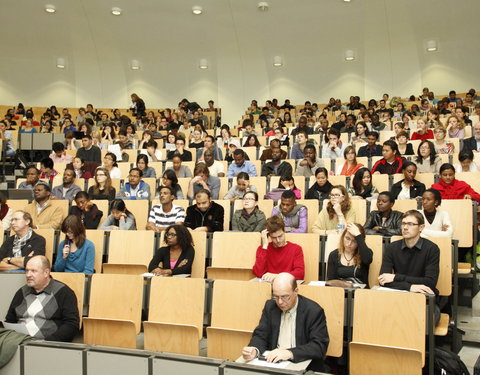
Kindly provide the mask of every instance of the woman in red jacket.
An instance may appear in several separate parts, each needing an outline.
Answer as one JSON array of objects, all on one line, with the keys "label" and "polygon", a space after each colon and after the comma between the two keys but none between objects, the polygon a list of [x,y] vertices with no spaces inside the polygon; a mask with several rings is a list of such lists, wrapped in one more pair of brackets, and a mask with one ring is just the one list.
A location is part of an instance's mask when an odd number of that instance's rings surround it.
[{"label": "woman in red jacket", "polygon": [[431,188],[437,189],[441,194],[442,199],[471,199],[476,201],[480,203],[480,194],[474,191],[470,185],[466,182],[455,179],[455,171],[454,166],[448,163],[444,163],[440,168],[440,178],[439,183],[433,184]]}]

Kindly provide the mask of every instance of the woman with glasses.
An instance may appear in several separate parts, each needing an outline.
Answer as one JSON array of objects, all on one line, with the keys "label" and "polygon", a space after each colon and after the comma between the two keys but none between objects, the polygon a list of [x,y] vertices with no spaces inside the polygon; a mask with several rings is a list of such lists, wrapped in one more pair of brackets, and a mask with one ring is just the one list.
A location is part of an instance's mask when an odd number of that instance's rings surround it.
[{"label": "woman with glasses", "polygon": [[250,191],[257,192],[256,187],[250,184],[250,178],[247,172],[240,172],[237,176],[236,181],[236,185],[232,186],[223,199],[227,199],[233,201],[238,199],[242,199],[246,193]]},{"label": "woman with glasses", "polygon": [[338,228],[346,228],[347,223],[355,222],[356,217],[355,212],[351,207],[351,203],[350,198],[345,187],[340,185],[334,186],[333,187],[330,193],[328,204],[322,210],[318,215],[312,227],[312,232],[317,233],[324,233],[329,234],[338,233]]},{"label": "woman with glasses", "polygon": [[438,127],[434,129],[434,142],[433,142],[437,153],[440,154],[453,154],[455,150],[455,146],[454,143],[449,140],[446,140],[446,129],[442,127]]},{"label": "woman with glasses", "polygon": [[111,202],[114,198],[115,200],[116,190],[112,185],[112,182],[108,171],[104,167],[100,167],[96,169],[94,178],[95,182],[94,186],[91,186],[88,190],[89,195],[92,199],[97,200],[107,199]]},{"label": "woman with glasses", "polygon": [[136,230],[136,220],[134,215],[127,209],[124,201],[120,199],[116,199],[112,201],[110,206],[111,210],[111,214],[107,218],[105,222],[101,225],[99,229],[104,230]]},{"label": "woman with glasses", "polygon": [[150,272],[157,276],[170,276],[180,274],[191,274],[195,253],[193,246],[193,240],[189,230],[185,226],[176,224],[168,227],[165,232],[164,244],[167,245],[157,249],[149,265],[148,270]]},{"label": "woman with glasses", "polygon": [[392,186],[391,191],[393,198],[401,200],[404,199],[419,199],[422,195],[426,188],[424,184],[420,182],[415,179],[417,172],[417,167],[415,163],[408,161],[402,165],[402,171],[404,178],[396,183]]},{"label": "woman with glasses", "polygon": [[116,154],[110,152],[108,153],[107,153],[103,159],[103,168],[104,168],[109,172],[110,176],[110,178],[121,178],[121,171],[118,167]]},{"label": "woman with glasses", "polygon": [[245,193],[242,200],[243,205],[243,209],[236,210],[233,215],[232,224],[232,231],[251,232],[261,232],[265,228],[266,218],[265,214],[258,208],[258,195],[255,191],[250,191]]},{"label": "woman with glasses", "polygon": [[373,251],[365,244],[365,231],[362,225],[354,223],[349,223],[346,229],[342,234],[339,241],[338,248],[331,252],[328,259],[327,272],[327,281],[338,280],[347,281],[353,283],[364,284],[368,284],[369,265],[373,262]]},{"label": "woman with glasses", "polygon": [[419,145],[417,152],[416,162],[419,173],[433,173],[438,174],[440,168],[442,164],[442,160],[436,151],[433,142],[427,140],[423,140]]}]

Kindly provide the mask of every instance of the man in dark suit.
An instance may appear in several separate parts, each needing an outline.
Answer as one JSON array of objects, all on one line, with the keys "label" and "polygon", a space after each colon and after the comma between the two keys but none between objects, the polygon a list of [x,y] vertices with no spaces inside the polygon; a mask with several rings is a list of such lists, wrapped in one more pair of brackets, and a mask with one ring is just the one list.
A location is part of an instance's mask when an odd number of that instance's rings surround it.
[{"label": "man in dark suit", "polygon": [[367,145],[360,147],[357,154],[358,157],[365,157],[382,156],[382,149],[383,149],[382,145],[377,144],[376,141],[377,143],[379,137],[379,133],[375,131],[370,131],[368,132],[367,133]]},{"label": "man in dark suit", "polygon": [[480,123],[477,123],[474,127],[474,132],[473,137],[468,138],[463,140],[463,147],[462,151],[468,151],[470,150],[474,152],[479,152],[480,150]]},{"label": "man in dark suit", "polygon": [[275,279],[272,285],[273,299],[266,302],[259,324],[253,333],[249,346],[243,348],[242,353],[243,358],[248,361],[257,357],[267,350],[271,351],[266,356],[266,362],[276,362],[288,360],[296,363],[308,360],[312,360],[307,369],[318,371],[323,371],[323,363],[329,343],[329,338],[326,323],[326,319],[323,309],[315,302],[298,294],[296,279],[290,273],[280,273]]}]

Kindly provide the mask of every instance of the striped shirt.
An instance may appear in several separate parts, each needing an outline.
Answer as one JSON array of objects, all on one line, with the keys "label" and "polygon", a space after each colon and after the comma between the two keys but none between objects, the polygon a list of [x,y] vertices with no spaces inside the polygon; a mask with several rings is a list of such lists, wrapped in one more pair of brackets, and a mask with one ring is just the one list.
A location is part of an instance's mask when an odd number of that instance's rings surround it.
[{"label": "striped shirt", "polygon": [[154,223],[156,227],[167,227],[174,224],[178,222],[184,222],[185,217],[185,213],[184,208],[176,205],[172,204],[172,208],[170,212],[167,213],[163,212],[162,205],[158,203],[151,208],[148,221]]}]

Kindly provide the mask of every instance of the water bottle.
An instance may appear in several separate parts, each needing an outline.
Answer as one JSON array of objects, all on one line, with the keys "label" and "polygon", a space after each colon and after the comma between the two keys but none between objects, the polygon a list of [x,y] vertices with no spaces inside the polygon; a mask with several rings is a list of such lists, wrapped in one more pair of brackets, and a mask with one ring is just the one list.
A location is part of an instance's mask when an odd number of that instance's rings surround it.
[{"label": "water bottle", "polygon": [[338,223],[337,228],[337,232],[338,234],[342,234],[345,229],[345,225],[342,223]]}]

